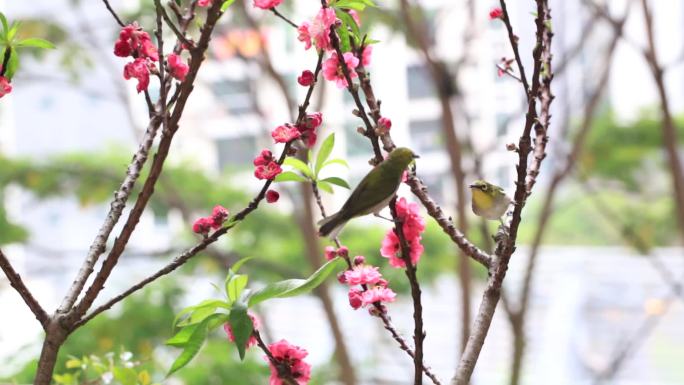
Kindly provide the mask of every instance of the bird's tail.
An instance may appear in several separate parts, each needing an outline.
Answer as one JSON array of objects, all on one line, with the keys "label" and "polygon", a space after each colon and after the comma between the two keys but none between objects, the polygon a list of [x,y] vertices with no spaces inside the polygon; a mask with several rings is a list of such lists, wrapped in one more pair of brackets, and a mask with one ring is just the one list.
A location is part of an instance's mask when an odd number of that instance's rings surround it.
[{"label": "bird's tail", "polygon": [[338,213],[330,216],[321,220],[317,224],[320,226],[319,231],[319,236],[328,236],[331,238],[335,238],[342,229],[348,220],[341,216],[339,212]]}]

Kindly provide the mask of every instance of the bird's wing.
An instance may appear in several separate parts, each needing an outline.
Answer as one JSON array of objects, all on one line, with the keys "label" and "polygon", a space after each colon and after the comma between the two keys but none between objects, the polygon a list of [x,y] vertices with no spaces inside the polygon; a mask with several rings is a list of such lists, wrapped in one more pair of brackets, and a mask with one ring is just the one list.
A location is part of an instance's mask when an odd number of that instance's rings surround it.
[{"label": "bird's wing", "polygon": [[377,190],[373,190],[369,189],[369,184],[367,180],[373,172],[380,171],[376,168],[367,174],[358,185],[344,204],[341,211],[345,211],[352,204],[360,204],[356,208],[357,214],[366,214],[368,210],[373,208],[385,200],[396,191],[400,183],[400,179],[395,182],[393,181],[385,181],[377,184]]}]

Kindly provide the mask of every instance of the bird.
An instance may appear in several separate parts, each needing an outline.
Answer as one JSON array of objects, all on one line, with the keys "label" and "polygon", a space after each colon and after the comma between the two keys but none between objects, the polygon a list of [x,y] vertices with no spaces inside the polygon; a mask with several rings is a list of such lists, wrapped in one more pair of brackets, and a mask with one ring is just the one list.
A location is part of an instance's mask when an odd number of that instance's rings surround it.
[{"label": "bird", "polygon": [[471,203],[473,212],[477,215],[485,218],[489,220],[499,220],[503,224],[501,218],[506,212],[511,200],[505,193],[504,189],[498,186],[482,180],[477,180],[469,185],[472,192],[472,199]]},{"label": "bird", "polygon": [[319,227],[319,235],[335,238],[347,222],[351,219],[373,213],[377,216],[382,209],[387,206],[396,193],[401,183],[403,173],[414,160],[419,157],[410,148],[402,147],[393,150],[386,159],[372,169],[361,181],[338,212],[318,222]]}]

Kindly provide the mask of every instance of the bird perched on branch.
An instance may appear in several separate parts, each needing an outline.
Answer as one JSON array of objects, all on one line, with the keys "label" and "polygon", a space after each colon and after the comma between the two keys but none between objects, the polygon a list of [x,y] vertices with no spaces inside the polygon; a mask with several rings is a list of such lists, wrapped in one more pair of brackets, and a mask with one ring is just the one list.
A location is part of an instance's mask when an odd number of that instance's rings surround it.
[{"label": "bird perched on branch", "polygon": [[499,220],[503,224],[501,218],[506,212],[511,200],[505,193],[503,188],[487,182],[483,180],[477,180],[469,186],[472,192],[472,209],[475,214],[490,220]]},{"label": "bird perched on branch", "polygon": [[379,212],[388,205],[400,186],[403,173],[407,168],[418,156],[409,149],[404,147],[393,150],[385,160],[375,167],[364,177],[338,212],[318,222],[320,226],[319,235],[334,238],[348,221],[354,218],[372,213],[379,216]]}]

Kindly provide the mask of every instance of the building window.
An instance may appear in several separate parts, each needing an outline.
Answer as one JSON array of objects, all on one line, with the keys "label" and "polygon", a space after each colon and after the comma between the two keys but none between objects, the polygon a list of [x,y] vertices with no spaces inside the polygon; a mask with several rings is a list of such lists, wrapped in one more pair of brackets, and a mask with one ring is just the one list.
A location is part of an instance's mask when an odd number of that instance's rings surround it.
[{"label": "building window", "polygon": [[445,174],[426,174],[422,173],[421,177],[426,186],[427,187],[431,197],[440,204],[446,204],[452,202],[445,202],[444,199],[444,193],[443,195],[445,181],[450,181],[449,177]]},{"label": "building window", "polygon": [[257,151],[256,137],[252,136],[241,136],[243,137],[225,138],[216,140],[217,153],[219,169],[223,171],[227,167],[233,168],[250,165],[253,160],[254,155]]},{"label": "building window", "polygon": [[419,153],[432,152],[442,149],[443,142],[441,130],[441,121],[437,119],[431,120],[414,120],[409,123],[409,130],[412,142]]},{"label": "building window", "polygon": [[410,99],[431,98],[436,96],[436,92],[433,81],[427,68],[425,65],[412,65],[407,67],[408,94]]},{"label": "building window", "polygon": [[233,115],[241,115],[254,113],[255,109],[254,102],[251,92],[251,86],[248,79],[232,80],[234,79],[224,79],[211,84],[211,88],[219,100],[228,110]]}]

